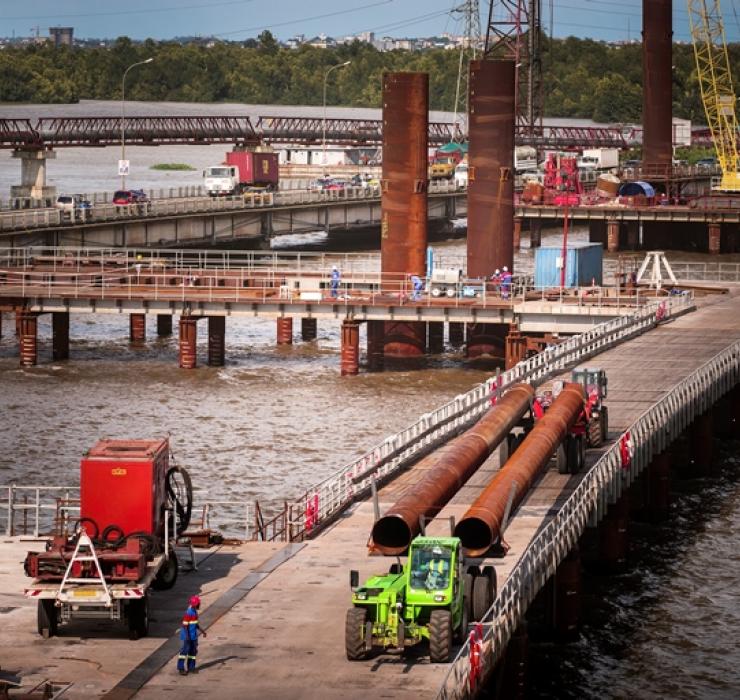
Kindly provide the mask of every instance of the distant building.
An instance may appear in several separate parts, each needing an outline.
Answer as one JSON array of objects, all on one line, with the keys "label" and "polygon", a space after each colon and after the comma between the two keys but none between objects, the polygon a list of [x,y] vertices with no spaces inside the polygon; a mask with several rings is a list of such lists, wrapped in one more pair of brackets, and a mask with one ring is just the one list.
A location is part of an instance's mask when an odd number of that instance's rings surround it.
[{"label": "distant building", "polygon": [[56,47],[63,46],[61,45],[72,47],[73,45],[73,27],[49,27],[49,33],[50,37]]}]

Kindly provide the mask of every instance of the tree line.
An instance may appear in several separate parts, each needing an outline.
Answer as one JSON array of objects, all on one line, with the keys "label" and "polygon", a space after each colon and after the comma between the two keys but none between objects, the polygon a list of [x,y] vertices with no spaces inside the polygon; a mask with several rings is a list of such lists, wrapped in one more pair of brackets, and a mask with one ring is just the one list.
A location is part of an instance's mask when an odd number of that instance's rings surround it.
[{"label": "tree line", "polygon": [[[457,84],[459,53],[452,50],[398,51],[380,52],[367,43],[356,42],[328,50],[304,46],[297,49],[281,48],[270,32],[263,32],[259,38],[240,43],[218,42],[210,46],[196,43],[157,42],[150,40],[138,44],[123,36],[110,47],[55,47],[47,44],[5,48],[0,53],[0,102],[73,103],[83,99],[100,100],[119,100],[123,70],[133,63],[153,56],[154,62],[138,67],[126,82],[126,99],[143,101],[234,102],[253,104],[322,105],[325,70],[348,60],[351,64],[333,73],[327,84],[327,104],[360,107],[380,107],[383,73],[387,71],[418,71],[430,74],[430,109],[453,111]],[[613,46],[587,39],[543,39],[544,115],[551,117],[589,118],[599,122],[640,122],[642,109],[642,52],[640,44]],[[673,56],[673,114],[700,124],[705,120],[691,45],[675,44]],[[740,44],[729,45],[733,75],[740,76]]]}]

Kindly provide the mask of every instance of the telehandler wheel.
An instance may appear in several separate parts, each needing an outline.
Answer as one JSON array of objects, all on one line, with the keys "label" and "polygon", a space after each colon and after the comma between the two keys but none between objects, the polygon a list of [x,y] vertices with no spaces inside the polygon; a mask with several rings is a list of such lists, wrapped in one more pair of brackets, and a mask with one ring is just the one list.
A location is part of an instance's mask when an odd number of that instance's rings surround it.
[{"label": "telehandler wheel", "polygon": [[367,609],[358,607],[352,607],[347,610],[345,625],[345,643],[346,655],[349,660],[359,660],[365,657],[366,653],[366,627]]},{"label": "telehandler wheel", "polygon": [[599,418],[590,422],[588,427],[587,438],[588,446],[594,448],[602,447],[603,441],[601,422],[601,416]]},{"label": "telehandler wheel", "polygon": [[174,549],[170,549],[168,557],[157,574],[152,583],[152,587],[156,590],[167,590],[172,588],[177,580],[178,576],[179,566],[177,556]]},{"label": "telehandler wheel", "polygon": [[55,636],[58,630],[58,612],[53,599],[42,599],[38,600],[37,611],[38,633],[45,639]]},{"label": "telehandler wheel", "polygon": [[469,614],[467,601],[464,599],[462,607],[462,614],[460,623],[454,634],[454,641],[458,644],[463,644],[465,641],[469,624]]},{"label": "telehandler wheel", "polygon": [[430,662],[434,663],[448,663],[452,648],[452,617],[450,611],[446,610],[433,610],[430,617],[429,632]]},{"label": "telehandler wheel", "polygon": [[143,598],[129,601],[128,606],[128,615],[129,635],[131,640],[137,640],[148,635],[149,627],[149,601],[146,594]]},{"label": "telehandler wheel", "polygon": [[473,621],[481,621],[487,611],[491,606],[493,601],[492,597],[491,582],[488,576],[481,574],[475,578],[473,586],[473,595],[472,599],[473,617]]}]

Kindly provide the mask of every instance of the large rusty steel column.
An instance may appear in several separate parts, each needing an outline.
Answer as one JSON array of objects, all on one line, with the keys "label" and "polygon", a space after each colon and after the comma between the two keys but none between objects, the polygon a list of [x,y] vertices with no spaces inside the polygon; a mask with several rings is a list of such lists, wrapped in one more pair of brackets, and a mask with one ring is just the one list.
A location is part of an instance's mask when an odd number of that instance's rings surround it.
[{"label": "large rusty steel column", "polygon": [[618,252],[620,248],[620,222],[616,220],[607,220],[607,248],[608,252]]},{"label": "large rusty steel column", "polygon": [[[473,278],[489,278],[496,268],[513,270],[514,256],[514,218],[513,213],[514,177],[515,85],[515,65],[513,61],[476,60],[470,62],[469,135],[469,168],[467,228],[467,276]],[[503,358],[505,327],[492,324],[475,324],[468,327],[467,356],[473,358],[488,354]]]},{"label": "large rusty steel column", "polygon": [[708,223],[708,251],[710,254],[717,255],[721,253],[721,227],[719,223],[715,222]]},{"label": "large rusty steel column", "polygon": [[[384,73],[383,80],[383,154],[381,200],[381,271],[383,275],[394,275],[395,283],[388,276],[383,283],[384,292],[399,293],[399,282],[411,274],[426,277],[426,262],[428,211],[427,195],[428,183],[428,119],[429,97],[428,75],[424,73]],[[425,350],[425,324],[418,322],[387,324],[384,353],[389,356],[412,357],[423,355]]]},{"label": "large rusty steel column", "polygon": [[505,339],[505,369],[509,369],[513,367],[526,357],[526,353],[527,343],[526,339],[515,325],[511,325],[508,334]]},{"label": "large rusty steel column", "polygon": [[52,312],[52,359],[55,361],[65,360],[69,359],[69,312]]},{"label": "large rusty steel column", "polygon": [[192,316],[181,316],[179,322],[179,367],[185,369],[195,369],[197,365],[197,318]]},{"label": "large rusty steel column", "polygon": [[384,366],[384,348],[385,322],[376,320],[367,321],[367,359],[369,371],[382,371]]},{"label": "large rusty steel column", "polygon": [[341,335],[341,375],[346,376],[357,375],[359,372],[359,322],[346,320],[342,322]]},{"label": "large rusty steel column", "polygon": [[143,344],[146,339],[146,314],[136,313],[129,314],[129,341],[133,344]]},{"label": "large rusty steel column", "polygon": [[225,340],[226,318],[223,316],[208,316],[208,366],[223,366],[225,363]]},{"label": "large rusty steel column", "polygon": [[19,336],[19,344],[20,366],[25,367],[35,366],[38,361],[37,318],[37,314],[32,312],[21,311],[16,313],[16,319]]},{"label": "large rusty steel column", "polygon": [[317,336],[317,319],[310,317],[301,317],[301,336],[303,341],[306,342],[316,340]]},{"label": "large rusty steel column", "polygon": [[642,112],[643,134],[643,167],[667,172],[671,167],[673,154],[672,147],[672,0],[642,0],[643,18],[643,108]]},{"label": "large rusty steel column", "polygon": [[713,428],[712,413],[709,411],[695,418],[689,429],[689,435],[690,453],[693,476],[705,476],[711,474],[714,461]]},{"label": "large rusty steel column", "polygon": [[277,330],[277,345],[292,345],[293,321],[292,317],[279,317],[276,322]]},{"label": "large rusty steel column", "polygon": [[521,244],[522,217],[514,217],[513,236],[513,250],[517,251],[520,250]]},{"label": "large rusty steel column", "polygon": [[168,314],[157,314],[157,333],[158,337],[164,337],[172,335],[172,315]]}]

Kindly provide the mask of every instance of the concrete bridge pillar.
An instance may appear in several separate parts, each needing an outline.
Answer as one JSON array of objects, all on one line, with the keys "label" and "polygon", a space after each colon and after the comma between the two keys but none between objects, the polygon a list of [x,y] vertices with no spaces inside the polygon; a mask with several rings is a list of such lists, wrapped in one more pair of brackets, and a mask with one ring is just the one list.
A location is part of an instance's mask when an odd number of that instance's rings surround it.
[{"label": "concrete bridge pillar", "polygon": [[627,492],[615,503],[609,506],[607,513],[600,525],[600,539],[599,556],[600,564],[609,571],[618,571],[624,568],[627,559],[628,549],[629,498]]},{"label": "concrete bridge pillar", "polygon": [[708,251],[710,254],[719,255],[721,251],[721,228],[720,223],[712,222],[708,224]]},{"label": "concrete bridge pillar", "polygon": [[670,451],[666,450],[654,457],[648,469],[647,475],[648,485],[648,510],[649,519],[654,522],[661,522],[668,518],[670,503],[670,474],[671,460]]},{"label": "concrete bridge pillar", "polygon": [[513,250],[520,250],[521,244],[522,217],[515,217],[513,227]]},{"label": "concrete bridge pillar", "polygon": [[607,246],[608,252],[618,252],[620,248],[620,221],[610,220],[607,223]]},{"label": "concrete bridge pillar", "polygon": [[449,342],[452,347],[459,347],[463,345],[465,341],[465,324],[460,322],[450,322],[448,330]]},{"label": "concrete bridge pillar", "polygon": [[46,186],[46,160],[55,159],[57,154],[53,151],[42,150],[28,151],[21,150],[12,152],[12,157],[21,159],[21,186],[11,186],[11,199],[30,200],[39,200],[44,201],[50,206],[56,197],[56,187]]},{"label": "concrete bridge pillar", "polygon": [[224,366],[225,362],[225,340],[226,318],[223,316],[208,316],[208,366]]},{"label": "concrete bridge pillar", "polygon": [[69,312],[52,312],[52,360],[57,361],[69,359]]},{"label": "concrete bridge pillar", "polygon": [[195,369],[197,365],[197,318],[190,316],[181,316],[179,322],[179,367],[185,369]]},{"label": "concrete bridge pillar", "polygon": [[711,474],[714,460],[713,431],[713,423],[711,410],[696,418],[689,429],[689,439],[691,463],[694,476],[703,476]]},{"label": "concrete bridge pillar", "polygon": [[302,340],[305,342],[316,340],[317,336],[317,318],[302,317],[301,320],[301,332]]},{"label": "concrete bridge pillar", "polygon": [[576,545],[559,565],[555,575],[553,605],[553,625],[557,638],[562,641],[572,640],[577,637],[581,614],[581,566],[580,551]]},{"label": "concrete bridge pillar", "polygon": [[505,339],[505,369],[509,369],[525,358],[526,354],[526,339],[516,326],[512,325],[509,329],[509,332]]},{"label": "concrete bridge pillar", "polygon": [[277,320],[277,345],[292,345],[293,320],[292,317],[279,317]]},{"label": "concrete bridge pillar", "polygon": [[367,322],[367,353],[368,367],[369,371],[382,371],[384,364],[384,348],[385,322],[374,320]]},{"label": "concrete bridge pillar", "polygon": [[172,335],[172,315],[168,314],[158,314],[156,318],[157,320],[157,335],[160,337],[164,337]]},{"label": "concrete bridge pillar", "polygon": [[359,372],[359,323],[355,321],[343,321],[341,332],[341,375],[346,376],[357,375]]},{"label": "concrete bridge pillar", "polygon": [[440,322],[430,322],[427,324],[428,346],[428,352],[431,354],[441,354],[444,350],[444,324]]},{"label": "concrete bridge pillar", "polygon": [[541,220],[537,219],[530,219],[530,248],[537,248],[541,246],[542,232],[542,224]]},{"label": "concrete bridge pillar", "polygon": [[37,314],[32,312],[20,311],[16,315],[19,337],[20,367],[28,367],[35,366],[38,361],[37,322]]},{"label": "concrete bridge pillar", "polygon": [[143,344],[146,339],[146,314],[134,313],[129,315],[129,341],[133,344]]}]

